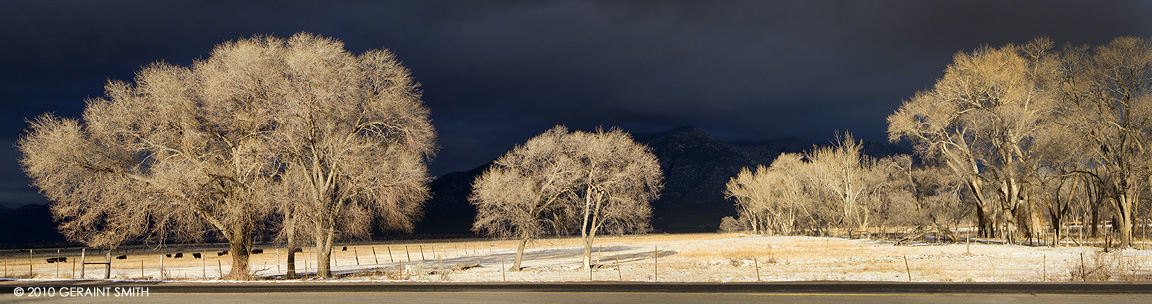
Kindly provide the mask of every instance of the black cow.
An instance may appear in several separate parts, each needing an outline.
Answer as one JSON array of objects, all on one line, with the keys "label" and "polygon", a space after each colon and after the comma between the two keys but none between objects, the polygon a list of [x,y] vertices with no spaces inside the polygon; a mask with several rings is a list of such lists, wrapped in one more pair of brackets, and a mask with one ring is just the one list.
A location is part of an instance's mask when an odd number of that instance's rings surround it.
[{"label": "black cow", "polygon": [[341,251],[347,251],[347,248],[349,247],[345,246],[343,246]]},{"label": "black cow", "polygon": [[302,253],[302,248],[297,248],[293,250],[293,253]]},{"label": "black cow", "polygon": [[47,264],[48,263],[65,262],[66,258],[62,257],[52,257],[54,258],[50,258],[46,259]]},{"label": "black cow", "polygon": [[127,258],[127,256],[125,255],[119,255],[121,256],[117,256],[116,259],[123,260]]},{"label": "black cow", "polygon": [[183,254],[181,253],[176,253],[174,257],[175,258],[182,258],[183,256]]},{"label": "black cow", "polygon": [[201,253],[193,253],[193,257],[196,259],[198,259],[202,258],[202,257]]},{"label": "black cow", "polygon": [[254,249],[250,252],[253,254],[261,254],[263,253],[263,249]]},{"label": "black cow", "polygon": [[171,258],[172,256],[172,254],[166,254],[164,255],[168,258]]},{"label": "black cow", "polygon": [[217,253],[218,256],[223,256],[228,254],[228,250],[224,250]]}]

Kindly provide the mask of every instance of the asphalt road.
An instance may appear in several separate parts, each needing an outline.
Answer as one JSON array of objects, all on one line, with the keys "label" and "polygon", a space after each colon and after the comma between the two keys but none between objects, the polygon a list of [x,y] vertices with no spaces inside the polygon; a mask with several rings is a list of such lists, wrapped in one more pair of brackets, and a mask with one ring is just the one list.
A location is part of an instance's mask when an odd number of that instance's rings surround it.
[{"label": "asphalt road", "polygon": [[816,282],[752,283],[562,283],[533,284],[515,283],[377,283],[351,282],[259,282],[237,283],[175,283],[96,281],[0,281],[0,303],[16,302],[41,303],[81,302],[90,303],[200,303],[224,301],[263,303],[370,303],[383,301],[405,303],[761,303],[772,302],[795,303],[851,303],[856,304],[879,303],[1078,303],[1105,301],[1109,303],[1152,303],[1152,283],[902,283],[880,282]]}]

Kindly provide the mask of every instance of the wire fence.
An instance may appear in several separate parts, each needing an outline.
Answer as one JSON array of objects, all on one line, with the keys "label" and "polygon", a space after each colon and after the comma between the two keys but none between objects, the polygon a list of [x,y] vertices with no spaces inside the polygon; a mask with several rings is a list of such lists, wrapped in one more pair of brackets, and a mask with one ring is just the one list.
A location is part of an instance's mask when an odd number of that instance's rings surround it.
[{"label": "wire fence", "polygon": [[[508,269],[514,259],[518,242],[513,240],[465,240],[461,241],[365,243],[338,245],[333,248],[330,269],[336,277],[378,280],[461,281],[643,281],[734,282],[835,280],[884,281],[945,281],[960,282],[1005,281],[1148,280],[1152,269],[1152,255],[1099,255],[1094,247],[1060,251],[1047,250],[995,251],[986,248],[1003,241],[973,238],[974,230],[957,229],[952,233],[966,240],[949,246],[968,246],[967,251],[933,254],[917,253],[822,257],[818,255],[785,257],[761,253],[721,258],[695,258],[683,256],[684,243],[671,243],[659,235],[624,238],[592,248],[591,268],[582,268],[583,246],[577,237],[535,240],[525,255],[526,272]],[[172,249],[131,248],[109,251],[79,248],[12,250],[1,253],[2,278],[31,279],[213,280],[224,278],[231,270],[233,254],[218,245]],[[288,271],[287,249],[270,243],[250,253],[248,264],[251,276],[257,280],[284,279]],[[317,269],[315,248],[306,247],[296,254],[296,273],[306,278],[315,276]],[[931,246],[935,238],[925,238],[906,247]],[[892,229],[893,237],[910,233],[908,229]],[[1099,241],[1086,236],[1081,245]],[[1140,241],[1136,247],[1148,245]]]}]

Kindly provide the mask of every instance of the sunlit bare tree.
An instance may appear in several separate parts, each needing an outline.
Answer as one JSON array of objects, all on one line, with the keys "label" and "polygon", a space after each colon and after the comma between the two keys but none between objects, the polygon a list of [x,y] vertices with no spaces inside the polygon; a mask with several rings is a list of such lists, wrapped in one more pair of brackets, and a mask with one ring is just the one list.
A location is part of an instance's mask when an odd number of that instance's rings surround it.
[{"label": "sunlit bare tree", "polygon": [[585,269],[591,267],[592,247],[598,233],[608,233],[645,232],[650,229],[651,208],[650,202],[658,198],[663,187],[663,175],[657,159],[651,152],[649,147],[634,141],[630,135],[618,129],[608,131],[598,130],[594,132],[572,132],[570,141],[577,164],[575,168],[579,177],[573,187],[579,198],[576,203],[576,212],[581,214],[579,227],[584,246],[583,264]]},{"label": "sunlit bare tree", "polygon": [[789,234],[799,225],[797,221],[809,216],[809,206],[812,200],[805,191],[804,179],[801,175],[809,168],[801,159],[802,155],[791,153],[782,153],[773,162],[770,167],[757,166],[754,172],[744,167],[739,174],[726,184],[725,196],[736,201],[737,210],[741,219],[745,220],[755,233]]},{"label": "sunlit bare tree", "polygon": [[228,279],[248,279],[248,258],[257,224],[272,210],[267,190],[278,167],[271,153],[270,132],[279,126],[275,114],[282,96],[277,88],[288,83],[275,64],[279,41],[271,38],[252,38],[221,44],[215,48],[209,58],[197,61],[189,68],[157,62],[137,72],[134,84],[114,80],[106,84],[106,96],[88,101],[82,120],[68,119],[45,115],[32,122],[29,132],[17,143],[22,153],[21,164],[36,186],[51,200],[54,217],[60,222],[60,231],[70,239],[99,247],[114,247],[128,239],[173,237],[178,240],[198,240],[212,230],[229,242],[233,262]]},{"label": "sunlit bare tree", "polygon": [[298,34],[282,42],[281,72],[288,81],[282,88],[283,104],[279,127],[271,134],[275,139],[275,150],[287,168],[286,182],[301,186],[299,196],[283,202],[298,204],[288,210],[296,212],[289,216],[295,221],[307,221],[311,231],[295,231],[311,236],[316,247],[318,276],[330,276],[330,258],[334,239],[367,236],[374,222],[391,229],[410,232],[428,196],[427,162],[434,154],[436,136],[417,83],[412,79],[408,70],[388,50],[370,50],[357,56],[349,53],[340,41],[308,34]]},{"label": "sunlit bare tree", "polygon": [[477,207],[477,215],[472,230],[498,237],[514,238],[520,241],[511,270],[520,270],[524,251],[529,240],[546,235],[561,235],[569,233],[574,227],[576,216],[572,202],[576,199],[576,193],[572,188],[575,184],[577,165],[572,146],[567,143],[570,136],[566,128],[558,126],[539,135],[497,159],[487,170],[474,181],[470,202]]},{"label": "sunlit bare tree", "polygon": [[873,158],[863,154],[863,144],[852,137],[850,133],[845,132],[843,137],[837,139],[832,146],[819,147],[807,154],[807,158],[811,160],[809,173],[813,189],[829,194],[836,201],[833,209],[838,212],[831,217],[834,223],[841,223],[847,225],[856,225],[862,230],[867,229],[872,213],[871,200],[866,196],[878,186],[869,184],[875,162]]},{"label": "sunlit bare tree", "polygon": [[266,36],[219,44],[208,59],[197,61],[189,69],[158,62],[138,72],[135,83],[109,82],[106,97],[90,101],[82,121],[45,116],[34,121],[28,134],[20,140],[23,166],[35,183],[54,203],[54,212],[66,236],[97,246],[111,247],[131,238],[172,236],[187,240],[198,240],[205,230],[214,230],[230,242],[233,264],[228,278],[243,279],[248,277],[247,258],[257,226],[268,222],[271,212],[278,211],[290,243],[304,236],[315,238],[320,275],[329,275],[328,258],[334,238],[366,235],[374,218],[383,225],[409,231],[427,194],[426,162],[434,150],[435,135],[417,85],[403,66],[388,51],[372,50],[355,57],[343,49],[341,42],[308,34],[298,34],[287,40]]},{"label": "sunlit bare tree", "polygon": [[492,234],[520,238],[523,247],[524,239],[545,233],[549,230],[568,233],[570,225],[579,230],[584,247],[583,264],[585,268],[591,267],[592,246],[597,235],[603,233],[645,232],[650,229],[651,208],[649,203],[656,199],[662,189],[662,172],[656,159],[647,146],[635,142],[630,135],[618,129],[590,132],[577,131],[569,132],[564,126],[557,126],[509,153],[474,183],[473,203],[478,206],[478,214],[474,229]]},{"label": "sunlit bare tree", "polygon": [[1136,209],[1142,190],[1151,185],[1147,146],[1152,143],[1149,133],[1152,127],[1152,43],[1147,38],[1121,37],[1089,51],[1085,48],[1066,48],[1059,66],[1060,111],[1067,111],[1064,125],[1081,138],[1088,150],[1086,169],[1079,172],[1093,176],[1085,186],[1091,186],[1091,182],[1099,182],[1105,189],[1116,220],[1113,224],[1118,230],[1121,246],[1131,246]]},{"label": "sunlit bare tree", "polygon": [[[1025,185],[1029,176],[1027,162],[1035,157],[1035,150],[1030,148],[1039,126],[1054,108],[1052,98],[1042,90],[1037,78],[1039,69],[1044,71],[1051,43],[1046,39],[1039,39],[1021,47],[1010,45],[999,48],[983,48],[971,53],[958,52],[932,90],[919,93],[888,118],[890,140],[908,139],[914,143],[918,153],[925,157],[940,158],[958,176],[963,178],[974,195],[981,235],[995,236],[1001,223],[1008,228],[1004,235],[1011,239],[1015,236],[1019,222],[1016,211],[1031,200],[1026,199]],[[996,193],[994,201],[987,197],[987,192]]]}]

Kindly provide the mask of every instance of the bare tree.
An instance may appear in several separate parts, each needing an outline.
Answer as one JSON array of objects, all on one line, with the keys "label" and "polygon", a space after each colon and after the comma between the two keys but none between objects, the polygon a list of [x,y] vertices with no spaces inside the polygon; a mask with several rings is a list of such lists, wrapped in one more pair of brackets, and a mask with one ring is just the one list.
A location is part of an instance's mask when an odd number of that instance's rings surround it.
[{"label": "bare tree", "polygon": [[741,225],[738,220],[731,216],[724,216],[721,220],[719,227],[719,232],[730,233],[738,232],[742,229]]},{"label": "bare tree", "polygon": [[[931,91],[919,93],[888,118],[890,140],[909,139],[916,145],[918,153],[926,157],[938,157],[958,175],[964,177],[976,200],[976,209],[982,235],[995,236],[1000,223],[1007,227],[1005,234],[1010,240],[1014,237],[1018,223],[1016,211],[1027,202],[1024,186],[1028,176],[1026,162],[1035,157],[1034,150],[1030,148],[1038,127],[1053,109],[1051,98],[1044,94],[1037,77],[1044,68],[1051,42],[1046,39],[1038,39],[1023,47],[1009,45],[999,48],[982,48],[972,53],[958,53]],[[997,199],[994,203],[985,196],[985,190],[993,189]]]},{"label": "bare tree", "polygon": [[737,176],[730,179],[726,186],[725,197],[736,201],[736,207],[741,219],[746,220],[754,233],[768,233],[767,223],[771,221],[770,215],[772,214],[771,198],[768,192],[771,188],[768,170],[764,165],[758,165],[753,172],[746,167],[741,169]]},{"label": "bare tree", "polygon": [[852,137],[850,133],[845,132],[844,137],[837,140],[833,146],[819,147],[806,156],[811,162],[811,184],[814,188],[829,194],[835,199],[836,203],[834,209],[838,211],[834,218],[838,222],[849,225],[855,224],[862,230],[866,229],[872,214],[869,200],[867,196],[877,185],[869,185],[872,169],[875,165],[875,160],[863,153],[863,144]]},{"label": "bare tree", "polygon": [[257,225],[272,209],[267,191],[278,168],[270,151],[270,131],[278,126],[274,114],[280,96],[275,90],[286,81],[271,64],[275,55],[264,51],[278,44],[274,38],[254,38],[225,43],[216,47],[209,58],[197,61],[189,68],[157,62],[137,72],[134,84],[114,80],[107,83],[105,97],[89,100],[81,121],[45,115],[32,122],[28,133],[19,140],[18,146],[22,153],[21,164],[36,186],[51,201],[54,218],[61,222],[59,229],[67,238],[98,247],[115,247],[126,240],[141,237],[152,239],[200,240],[206,231],[214,231],[229,242],[233,263],[227,278],[240,280],[249,278],[248,255]]},{"label": "bare tree", "polygon": [[546,233],[549,228],[556,233],[568,233],[570,225],[580,230],[584,247],[583,264],[585,268],[591,267],[592,245],[598,233],[644,232],[650,229],[651,201],[657,198],[662,187],[662,175],[658,162],[648,147],[635,142],[627,133],[619,130],[587,132],[579,131],[569,132],[564,126],[557,126],[500,158],[495,165],[476,180],[471,201],[479,208],[474,230],[500,236],[516,237],[522,240],[517,256],[521,255],[527,239]]},{"label": "bare tree", "polygon": [[276,143],[275,149],[292,174],[284,175],[288,181],[302,187],[299,196],[286,202],[298,204],[291,209],[293,220],[306,222],[311,231],[296,231],[312,237],[316,250],[318,276],[330,277],[330,259],[333,241],[338,238],[367,236],[374,221],[387,228],[410,232],[428,196],[427,162],[434,154],[436,137],[427,109],[421,100],[421,91],[407,69],[388,50],[370,50],[357,56],[349,53],[340,41],[308,34],[298,34],[285,41],[277,41],[282,74],[289,80],[283,87],[280,125],[273,133]]},{"label": "bare tree", "polygon": [[930,162],[914,166],[911,156],[905,155],[882,158],[877,166],[887,172],[890,184],[885,193],[887,195],[884,215],[897,224],[936,230],[940,233],[955,238],[948,227],[957,225],[972,213],[970,208],[964,208],[961,196],[964,181],[953,176],[948,168],[941,164]]},{"label": "bare tree", "polygon": [[281,210],[289,236],[301,231],[316,239],[320,275],[328,275],[328,262],[333,238],[366,234],[373,218],[379,217],[382,224],[409,230],[427,194],[425,161],[432,155],[435,137],[417,85],[390,52],[374,50],[352,57],[338,41],[299,33],[288,40],[264,36],[217,45],[208,59],[195,62],[190,69],[157,62],[137,73],[136,84],[109,82],[106,97],[89,101],[83,122],[46,116],[37,119],[19,145],[24,154],[22,164],[36,185],[54,202],[54,213],[65,235],[95,246],[113,247],[129,238],[174,236],[186,240],[196,240],[208,229],[218,231],[230,244],[233,260],[229,279],[248,278],[247,261],[256,229],[275,210]]},{"label": "bare tree", "polygon": [[807,168],[809,164],[804,161],[802,154],[792,153],[781,153],[773,162],[769,168],[774,176],[770,179],[773,181],[772,186],[778,207],[775,213],[777,229],[781,234],[789,234],[800,227],[800,220],[804,218],[811,218],[812,212],[809,207],[815,198],[807,193],[811,191],[811,186],[805,183],[805,176],[810,174]]},{"label": "bare tree", "polygon": [[583,267],[591,268],[592,245],[598,233],[603,232],[621,234],[627,232],[644,232],[650,229],[651,208],[650,202],[657,199],[663,187],[663,177],[658,161],[647,146],[635,142],[630,135],[618,129],[613,129],[607,132],[600,130],[593,132],[574,132],[571,136],[571,144],[578,164],[577,171],[578,178],[573,188],[580,198],[576,205],[576,211],[581,213],[580,230],[584,245]]},{"label": "bare tree", "polygon": [[1107,190],[1109,205],[1116,214],[1121,246],[1131,246],[1135,209],[1142,189],[1146,186],[1152,186],[1152,175],[1148,174],[1147,147],[1151,143],[1148,132],[1152,127],[1152,69],[1152,43],[1147,39],[1131,37],[1121,37],[1088,52],[1086,48],[1066,47],[1059,66],[1061,111],[1068,111],[1066,127],[1081,135],[1085,145],[1092,148],[1087,156],[1088,170],[1079,171],[1090,176]]},{"label": "bare tree", "polygon": [[474,181],[470,202],[477,207],[477,215],[472,230],[499,237],[515,238],[520,241],[511,270],[520,270],[524,251],[529,240],[545,235],[565,235],[573,228],[576,217],[572,203],[576,198],[573,190],[578,164],[572,152],[573,147],[567,143],[569,135],[567,128],[557,126],[533,138],[497,159],[487,170]]},{"label": "bare tree", "polygon": [[872,222],[882,227],[893,224],[914,225],[912,218],[928,218],[926,214],[916,204],[916,188],[909,176],[913,167],[910,155],[896,155],[878,159],[866,182],[870,189],[866,193],[866,199],[871,202],[867,205],[871,207],[870,212],[874,213]]},{"label": "bare tree", "polygon": [[782,153],[773,162],[770,167],[758,166],[754,172],[744,167],[739,174],[727,183],[725,192],[726,198],[734,199],[740,218],[746,220],[754,233],[766,233],[789,234],[798,226],[797,220],[809,215],[807,204],[811,202],[805,191],[804,179],[798,175],[807,173],[808,166],[801,159],[802,155],[791,153]]}]

